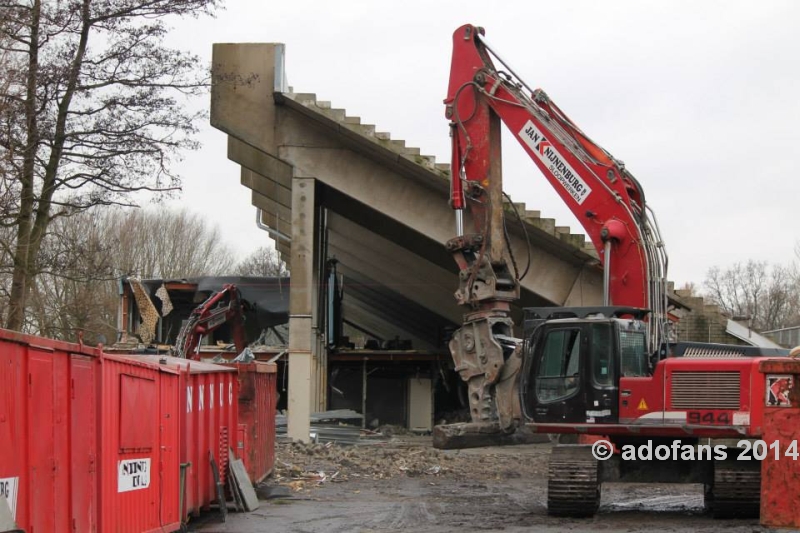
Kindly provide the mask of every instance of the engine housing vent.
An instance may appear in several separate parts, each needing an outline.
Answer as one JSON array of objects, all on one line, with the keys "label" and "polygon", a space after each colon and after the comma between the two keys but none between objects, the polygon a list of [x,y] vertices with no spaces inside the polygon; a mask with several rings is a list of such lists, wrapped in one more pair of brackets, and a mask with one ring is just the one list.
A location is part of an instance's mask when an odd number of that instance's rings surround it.
[{"label": "engine housing vent", "polygon": [[684,352],[683,357],[688,358],[725,358],[746,357],[742,351],[726,348],[718,349],[720,348],[700,347],[690,347]]},{"label": "engine housing vent", "polygon": [[740,372],[736,371],[676,371],[671,373],[671,387],[670,408],[675,409],[712,409],[739,410],[741,393]]}]

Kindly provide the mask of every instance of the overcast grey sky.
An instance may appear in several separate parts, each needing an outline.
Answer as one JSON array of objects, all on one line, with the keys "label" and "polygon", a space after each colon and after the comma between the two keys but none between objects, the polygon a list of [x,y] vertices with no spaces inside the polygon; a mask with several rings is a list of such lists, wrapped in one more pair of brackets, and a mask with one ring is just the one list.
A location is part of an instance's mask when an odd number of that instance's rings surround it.
[{"label": "overcast grey sky", "polygon": [[[797,152],[800,93],[800,1],[528,1],[524,2],[452,1],[295,1],[231,0],[215,20],[189,20],[178,23],[170,38],[210,60],[212,42],[285,42],[288,78],[296,92],[312,92],[355,115],[443,162],[449,162],[449,139],[442,101],[446,94],[453,30],[467,22],[486,27],[486,39],[530,86],[543,88],[580,128],[625,164],[643,185],[647,200],[656,213],[670,258],[669,279],[679,284],[688,281],[702,282],[709,267],[753,259],[784,263],[794,259],[794,248],[800,237],[797,202],[800,195]],[[205,125],[201,151],[189,154],[179,168],[184,177],[183,205],[206,212],[242,255],[267,242],[266,235],[255,228],[249,190],[239,184],[238,166],[226,160],[225,135]],[[507,136],[504,146],[504,187],[514,200],[580,232],[580,226],[522,150]]]}]

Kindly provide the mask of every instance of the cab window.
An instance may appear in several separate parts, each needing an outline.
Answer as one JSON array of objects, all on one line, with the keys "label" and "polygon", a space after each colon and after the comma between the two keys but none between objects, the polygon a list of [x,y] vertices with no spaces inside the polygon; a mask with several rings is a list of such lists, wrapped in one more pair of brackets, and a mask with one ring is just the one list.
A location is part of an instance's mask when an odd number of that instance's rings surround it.
[{"label": "cab window", "polygon": [[620,365],[621,376],[636,377],[648,376],[648,365],[646,349],[645,336],[643,332],[635,331],[623,331],[620,331],[620,350],[621,354]]},{"label": "cab window", "polygon": [[549,331],[544,338],[542,353],[536,379],[536,394],[539,402],[548,402],[560,400],[570,396],[579,390],[580,355],[582,335],[580,328],[562,329]]},{"label": "cab window", "polygon": [[594,324],[592,327],[591,350],[591,358],[592,374],[594,382],[600,386],[609,386],[613,385],[613,360],[612,356],[614,348],[612,338],[612,326],[609,324]]}]

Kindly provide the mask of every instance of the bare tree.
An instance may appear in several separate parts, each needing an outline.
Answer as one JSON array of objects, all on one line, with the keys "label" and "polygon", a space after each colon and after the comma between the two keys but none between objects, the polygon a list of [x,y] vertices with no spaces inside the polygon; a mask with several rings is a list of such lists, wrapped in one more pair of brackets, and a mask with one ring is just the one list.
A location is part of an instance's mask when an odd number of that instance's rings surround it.
[{"label": "bare tree", "polygon": [[61,217],[53,221],[45,238],[39,258],[38,274],[32,284],[23,329],[52,338],[75,340],[75,333],[78,329],[87,333],[87,340],[92,342],[102,340],[115,324],[117,293],[115,280],[114,253],[119,244],[106,236],[108,216],[104,213],[95,210],[70,217]]},{"label": "bare tree", "polygon": [[98,205],[130,205],[136,202],[136,193],[175,191],[181,183],[169,166],[180,149],[197,147],[192,139],[199,114],[188,110],[180,98],[198,93],[205,88],[207,74],[200,66],[197,57],[164,45],[168,17],[212,14],[221,0],[0,0],[0,52],[5,59],[0,92],[0,163],[13,174],[0,191],[3,204],[1,223],[14,228],[14,240],[2,243],[12,259],[12,280],[6,324],[11,330],[22,327],[27,299],[47,230],[53,219]]},{"label": "bare tree", "polygon": [[104,222],[106,238],[114,242],[114,263],[117,274],[145,278],[182,278],[195,276],[228,274],[234,270],[235,260],[232,252],[224,243],[218,227],[209,223],[203,215],[182,210],[178,211],[162,209],[123,211],[115,209],[109,212]]},{"label": "bare tree", "polygon": [[699,296],[699,290],[697,284],[694,282],[684,282],[682,286],[675,291],[680,291],[681,294],[691,297]]},{"label": "bare tree", "polygon": [[[17,187],[14,186],[15,179],[18,174],[18,170],[13,152],[4,149],[0,140],[0,220],[7,220],[10,214],[14,212],[18,201],[15,197]],[[8,93],[11,88],[14,77],[13,73],[18,70],[19,59],[7,51],[10,41],[0,30],[0,64],[5,72],[0,74],[0,95]],[[0,135],[0,139],[11,137],[12,126],[9,118],[14,108],[12,104],[4,98],[0,98]],[[3,243],[11,242],[14,240],[7,238],[11,235],[4,233]],[[0,246],[0,255],[7,250],[7,246]],[[0,21],[0,29],[4,23]]]},{"label": "bare tree", "polygon": [[234,257],[220,236],[218,227],[212,225],[201,215],[182,210],[136,210],[116,208],[103,208],[80,213],[70,217],[60,217],[51,224],[40,254],[39,274],[32,285],[28,309],[23,326],[25,330],[53,338],[75,340],[75,330],[84,331],[88,343],[114,340],[119,299],[118,286],[120,276],[137,276],[143,278],[179,278],[230,274],[234,267]]},{"label": "bare tree", "polygon": [[722,270],[718,266],[709,270],[705,282],[709,298],[720,306],[722,310],[734,317],[747,318],[754,329],[761,331],[786,327],[796,318],[800,307],[800,293],[794,268],[777,265],[769,267],[767,263],[751,260],[744,264],[738,263],[732,267]]},{"label": "bare tree", "polygon": [[262,246],[257,249],[238,264],[235,271],[237,275],[248,276],[275,277],[288,277],[289,273],[286,264],[280,257],[279,253],[273,248]]}]

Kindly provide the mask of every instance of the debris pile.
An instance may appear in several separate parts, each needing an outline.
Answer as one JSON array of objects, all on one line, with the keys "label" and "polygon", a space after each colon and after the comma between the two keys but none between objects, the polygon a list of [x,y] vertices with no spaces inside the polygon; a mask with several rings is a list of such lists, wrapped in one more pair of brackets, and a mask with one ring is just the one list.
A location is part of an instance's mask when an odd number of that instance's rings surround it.
[{"label": "debris pile", "polygon": [[[520,464],[511,468],[498,466],[509,464],[508,460],[501,460],[496,453],[475,453],[469,450],[439,450],[431,447],[429,439],[417,442],[393,438],[392,440],[345,446],[329,442],[323,443],[277,442],[276,447],[276,463],[270,483],[277,483],[288,487],[295,492],[305,491],[329,483],[338,483],[353,480],[383,480],[401,476],[427,478],[433,482],[437,477],[448,477],[460,479],[502,479],[544,475],[547,467],[546,461],[548,446],[520,458]],[[499,452],[505,455],[509,452]]]},{"label": "debris pile", "polygon": [[[361,427],[362,415],[352,410],[334,410],[311,414],[310,436],[313,441],[324,443],[336,442],[346,444],[356,444],[362,432]],[[276,432],[279,437],[286,435],[287,429],[287,420],[285,414],[279,413],[276,416]]]},{"label": "debris pile", "polygon": [[432,448],[418,447],[413,448],[375,445],[342,446],[331,443],[307,443],[277,443],[274,480],[287,485],[296,491],[328,482],[343,482],[353,478],[387,479],[400,475],[411,477],[429,475],[435,476],[449,472],[452,457]]}]

